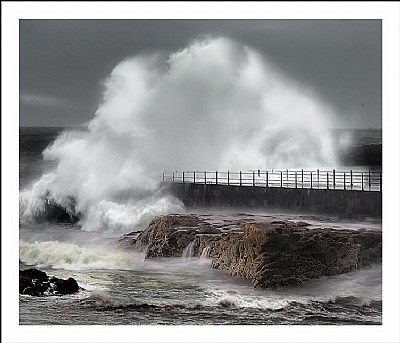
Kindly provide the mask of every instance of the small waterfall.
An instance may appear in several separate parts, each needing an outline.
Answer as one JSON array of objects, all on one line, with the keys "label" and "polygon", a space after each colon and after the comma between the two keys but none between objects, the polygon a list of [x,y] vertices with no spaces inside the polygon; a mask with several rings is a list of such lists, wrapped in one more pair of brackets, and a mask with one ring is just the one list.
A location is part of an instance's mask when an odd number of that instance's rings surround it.
[{"label": "small waterfall", "polygon": [[211,248],[210,246],[206,246],[203,250],[201,254],[200,259],[207,259],[209,256]]},{"label": "small waterfall", "polygon": [[189,258],[194,257],[194,248],[195,240],[194,240],[186,247],[185,247],[182,253],[182,257],[186,259]]}]

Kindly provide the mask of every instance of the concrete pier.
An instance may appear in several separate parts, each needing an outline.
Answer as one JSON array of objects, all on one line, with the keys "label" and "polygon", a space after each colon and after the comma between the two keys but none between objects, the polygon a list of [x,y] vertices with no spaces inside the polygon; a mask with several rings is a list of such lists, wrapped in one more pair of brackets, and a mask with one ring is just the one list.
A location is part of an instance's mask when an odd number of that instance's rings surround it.
[{"label": "concrete pier", "polygon": [[208,184],[180,183],[164,182],[163,184],[172,194],[178,198],[188,207],[244,207],[257,208],[280,209],[308,213],[332,214],[340,216],[353,218],[366,216],[378,218],[382,216],[382,193],[352,190],[311,189],[270,187],[236,186],[232,185]]}]

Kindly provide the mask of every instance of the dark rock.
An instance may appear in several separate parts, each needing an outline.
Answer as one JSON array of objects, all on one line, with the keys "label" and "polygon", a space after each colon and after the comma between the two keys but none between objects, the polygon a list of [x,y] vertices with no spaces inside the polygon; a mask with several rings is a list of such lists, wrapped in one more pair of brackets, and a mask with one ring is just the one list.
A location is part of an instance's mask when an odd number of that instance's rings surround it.
[{"label": "dark rock", "polygon": [[231,240],[228,245],[222,245],[220,252],[213,258],[213,267],[227,271],[234,275],[244,276],[252,281],[255,286],[270,288],[297,284],[307,280],[327,275],[334,275],[348,272],[369,264],[381,261],[381,232],[373,231],[340,230],[324,229],[310,229],[302,227],[290,222],[273,222],[267,223],[243,224],[244,231],[243,240]]},{"label": "dark rock", "polygon": [[[183,251],[191,242],[195,240],[196,235],[200,232],[207,232],[206,230],[210,225],[195,215],[167,215],[169,216],[158,217],[151,221],[147,229],[141,232],[137,238],[136,243],[136,248],[145,252],[146,258],[155,257],[175,257],[182,256]],[[198,252],[198,245],[195,244],[194,248],[195,256]]]},{"label": "dark rock", "polygon": [[142,231],[134,231],[123,235],[117,242],[120,247],[124,249],[131,249],[135,246],[137,238]]},{"label": "dark rock", "polygon": [[60,279],[54,277],[50,279],[50,283],[54,283],[54,293],[63,295],[67,294],[71,294],[79,291],[79,287],[75,279],[71,278],[71,277],[66,280]]},{"label": "dark rock", "polygon": [[60,279],[55,277],[49,278],[46,273],[37,269],[27,269],[25,270],[20,270],[19,285],[19,293],[22,294],[36,296],[55,295],[59,295],[72,294],[79,291],[79,287],[75,279],[71,278],[66,280]]},{"label": "dark rock", "polygon": [[[194,215],[169,215],[162,217],[155,218],[143,232],[130,244],[135,248],[146,252],[146,258],[161,257],[179,257],[190,243],[193,243],[194,256],[199,257],[207,248],[208,256],[212,258],[212,264],[213,268],[227,271],[232,275],[244,277],[252,281],[253,285],[257,287],[273,288],[281,286],[295,285],[308,280],[353,271],[360,267],[381,261],[382,253],[382,231],[357,230],[309,229],[307,223],[286,221],[256,222],[249,223],[242,220],[236,223],[242,230],[238,231],[233,222],[227,223],[224,228],[219,224],[211,224],[206,220]],[[213,225],[218,226],[223,232],[217,229]],[[225,231],[228,227],[233,229]]]},{"label": "dark rock", "polygon": [[21,271],[19,272],[20,278],[35,279],[43,281],[47,281],[48,279],[48,277],[46,273],[37,269],[32,268],[32,269],[19,270]]}]

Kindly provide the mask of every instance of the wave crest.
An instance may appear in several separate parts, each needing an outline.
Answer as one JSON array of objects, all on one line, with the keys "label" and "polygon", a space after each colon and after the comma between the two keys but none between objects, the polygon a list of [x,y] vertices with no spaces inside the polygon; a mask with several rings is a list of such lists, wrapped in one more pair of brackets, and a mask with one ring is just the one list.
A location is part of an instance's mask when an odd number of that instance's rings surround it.
[{"label": "wave crest", "polygon": [[27,264],[39,267],[51,267],[56,269],[79,270],[105,269],[128,270],[132,270],[143,261],[143,256],[137,253],[116,251],[108,249],[94,248],[87,248],[81,247],[75,244],[56,242],[58,241],[36,242],[31,243],[20,241],[19,250],[20,261]]},{"label": "wave crest", "polygon": [[262,168],[332,166],[336,165],[336,152],[328,130],[334,111],[312,93],[283,75],[268,61],[255,51],[225,38],[218,38],[192,42],[185,48],[170,55],[167,59],[161,54],[139,55],[119,63],[105,82],[103,101],[85,130],[66,130],[43,153],[44,159],[55,161],[57,165],[51,173],[45,175],[20,195],[20,212],[22,220],[28,220],[50,211],[45,207],[50,195],[54,209],[63,211],[68,215],[82,213],[81,223],[86,230],[120,230],[143,221],[151,213],[160,214],[170,211],[182,210],[182,205],[177,200],[157,194],[162,170],[246,170]]}]

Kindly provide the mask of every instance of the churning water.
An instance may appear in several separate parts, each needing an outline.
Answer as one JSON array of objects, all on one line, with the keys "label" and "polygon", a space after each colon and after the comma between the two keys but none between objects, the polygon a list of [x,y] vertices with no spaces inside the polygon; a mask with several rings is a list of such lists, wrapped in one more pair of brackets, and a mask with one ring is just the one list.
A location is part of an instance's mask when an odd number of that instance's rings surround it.
[{"label": "churning water", "polygon": [[[188,245],[186,259],[144,260],[143,255],[120,249],[115,245],[120,232],[85,231],[78,225],[29,222],[20,222],[20,268],[35,266],[57,277],[74,277],[85,290],[73,295],[43,298],[20,296],[20,324],[127,324],[131,325],[148,324],[380,324],[382,311],[381,284],[381,266],[377,265],[351,273],[312,281],[295,288],[288,288],[275,291],[254,289],[248,281],[236,278],[211,268],[211,260],[207,258],[207,247],[199,259],[193,258]],[[37,176],[54,168],[54,164],[42,160],[37,144],[45,147],[57,134],[54,129],[21,129],[20,162],[20,176],[21,188],[27,187]],[[316,226],[327,225],[333,228],[358,228],[362,227],[380,229],[380,222],[361,223],[353,222],[347,223],[317,216],[306,218],[298,215],[291,218],[295,220],[305,220]],[[217,219],[222,215],[216,212],[212,215]],[[283,219],[291,216],[282,214],[278,217]]]},{"label": "churning water", "polygon": [[[104,99],[88,126],[82,129],[20,128],[20,267],[36,266],[57,277],[74,277],[84,290],[72,296],[39,298],[20,295],[20,324],[381,324],[381,265],[338,276],[313,281],[298,287],[274,291],[254,289],[250,283],[213,269],[205,251],[200,259],[194,259],[188,245],[187,259],[144,261],[142,255],[119,250],[114,241],[123,233],[144,229],[153,217],[160,214],[185,212],[182,203],[173,197],[159,194],[157,189],[162,170],[226,170],[330,166],[338,166],[338,153],[329,130],[334,114],[329,105],[321,102],[309,91],[282,75],[256,52],[226,39],[195,41],[187,47],[166,57],[162,54],[136,56],[118,64],[104,84]],[[58,224],[36,221],[46,209],[46,201],[83,214],[78,224]]]}]

